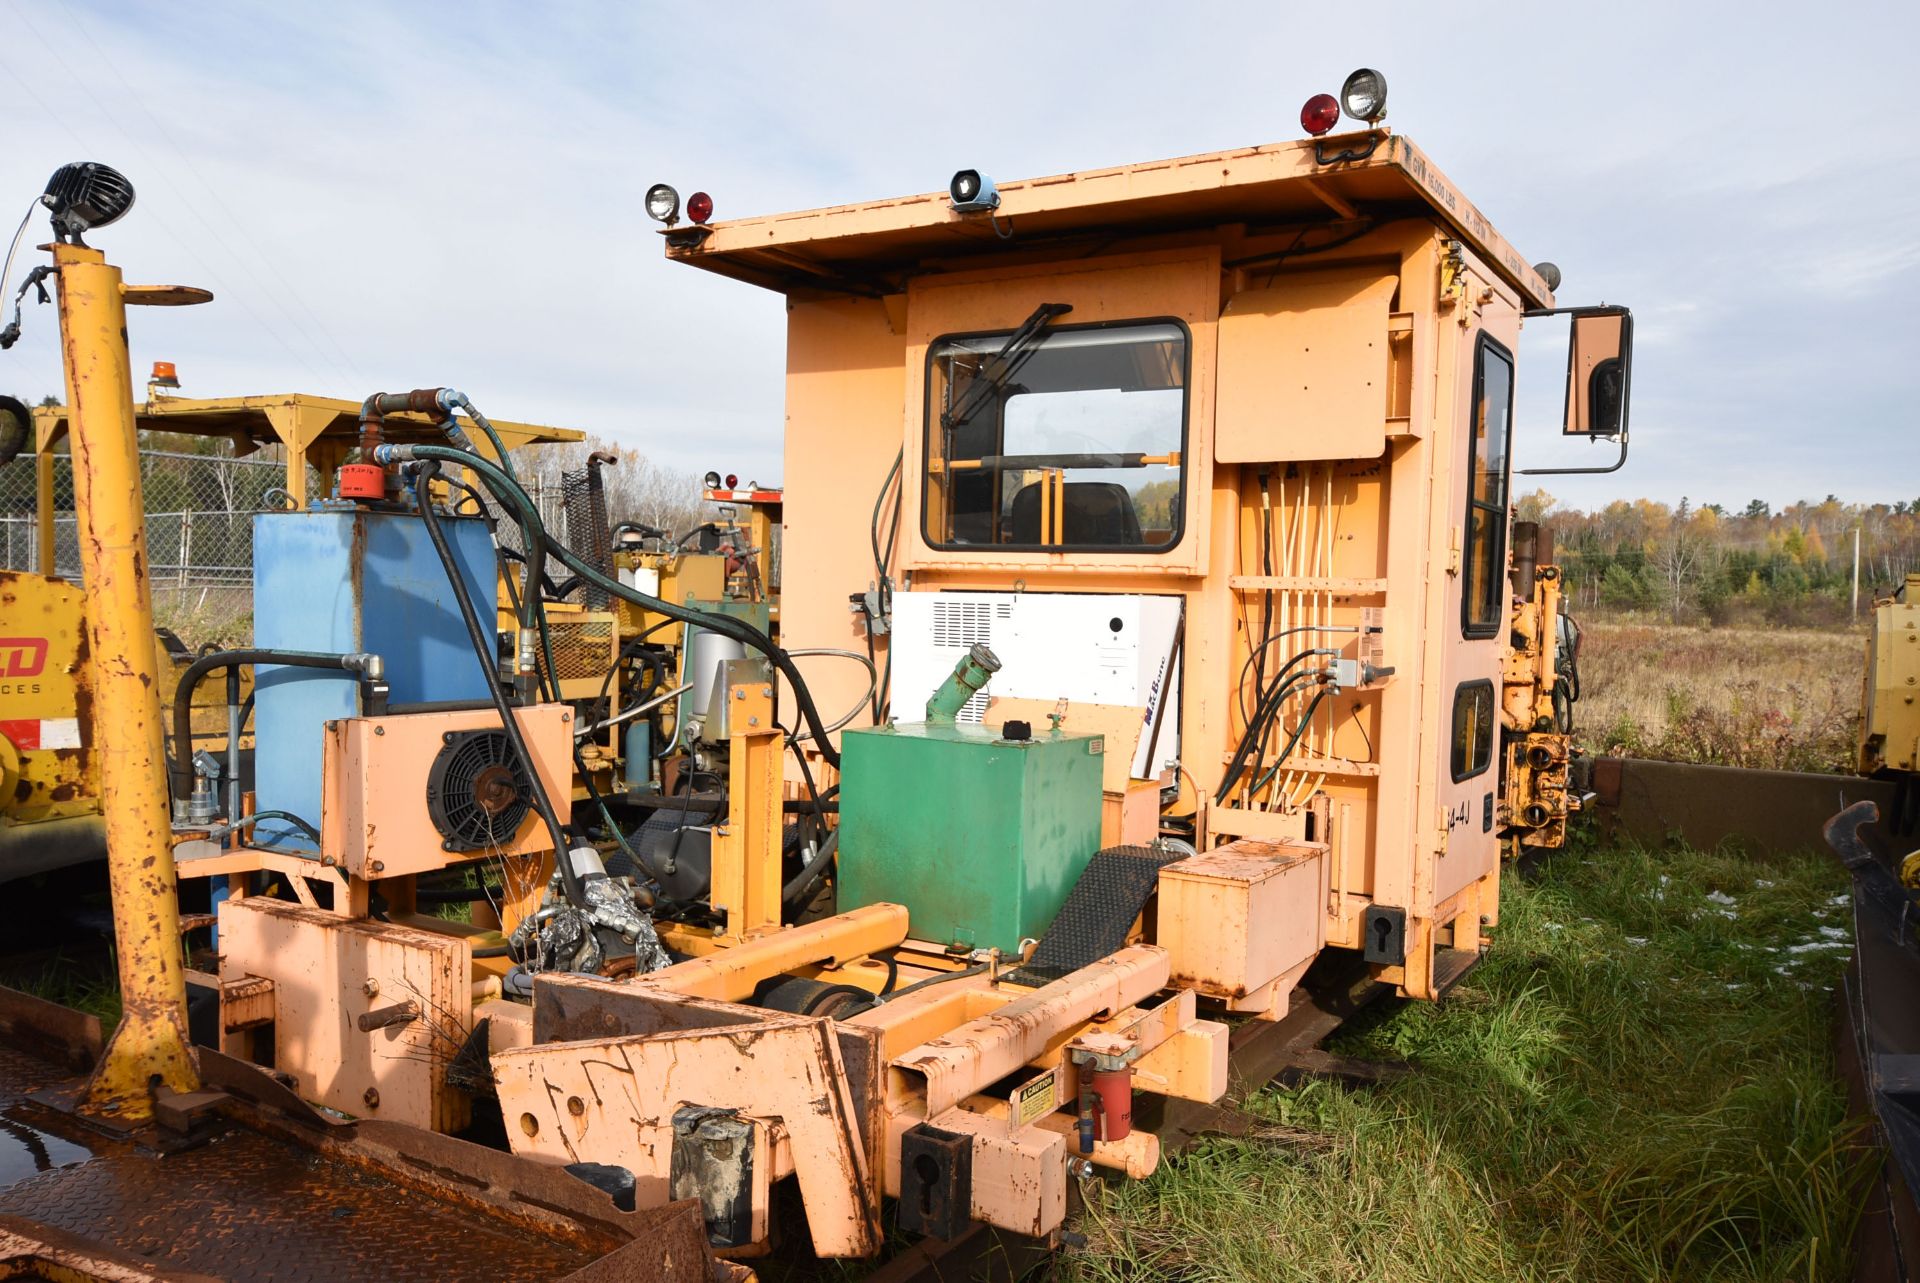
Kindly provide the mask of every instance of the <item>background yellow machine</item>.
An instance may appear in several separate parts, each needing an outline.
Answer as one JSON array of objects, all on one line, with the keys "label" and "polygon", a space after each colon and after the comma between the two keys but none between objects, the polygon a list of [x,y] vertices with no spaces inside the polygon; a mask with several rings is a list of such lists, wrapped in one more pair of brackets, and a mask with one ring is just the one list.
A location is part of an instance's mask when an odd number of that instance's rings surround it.
[{"label": "background yellow machine", "polygon": [[1858,765],[1862,773],[1873,774],[1888,770],[1909,773],[1920,772],[1920,639],[1920,576],[1909,575],[1903,584],[1887,597],[1874,601],[1868,637],[1863,702],[1864,711]]}]

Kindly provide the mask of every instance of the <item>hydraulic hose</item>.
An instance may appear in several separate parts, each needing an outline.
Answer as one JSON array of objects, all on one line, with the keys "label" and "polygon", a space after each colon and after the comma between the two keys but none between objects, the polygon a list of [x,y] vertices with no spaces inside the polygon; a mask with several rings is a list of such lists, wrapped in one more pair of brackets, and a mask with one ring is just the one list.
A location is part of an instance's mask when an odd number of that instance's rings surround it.
[{"label": "hydraulic hose", "polygon": [[833,865],[840,831],[837,827],[828,831],[811,861],[782,888],[782,904],[788,908],[798,909]]},{"label": "hydraulic hose", "polygon": [[[381,427],[385,414],[409,411],[433,415],[462,463],[483,459],[454,415],[456,410],[465,410],[495,449],[500,469],[517,484],[517,475],[507,450],[496,429],[463,392],[446,386],[401,393],[375,393],[363,403],[361,420],[363,453],[370,443],[377,462],[386,462],[378,457]],[[544,529],[536,537],[529,537],[526,560],[529,567],[518,614],[522,639],[536,627],[535,612],[541,574],[544,568]],[[534,662],[522,647],[516,650],[516,678]],[[471,487],[449,480],[471,491]]]},{"label": "hydraulic hose", "polygon": [[271,820],[283,822],[291,825],[317,844],[321,841],[320,831],[310,822],[291,812],[281,810],[272,809],[255,812],[228,826],[229,831],[252,827],[259,822]]},{"label": "hydraulic hose", "polygon": [[1220,804],[1230,794],[1248,758],[1265,738],[1267,727],[1286,700],[1303,680],[1312,680],[1313,674],[1303,674],[1289,681],[1288,675],[1301,662],[1315,655],[1337,654],[1330,648],[1316,648],[1297,653],[1274,676],[1270,694],[1262,697],[1216,793],[1215,802]]},{"label": "hydraulic hose", "polygon": [[1323,686],[1308,704],[1294,732],[1272,764],[1255,780],[1251,791],[1257,793],[1277,773],[1308,728],[1316,711],[1329,692],[1329,687]]},{"label": "hydraulic hose", "polygon": [[434,508],[429,484],[439,467],[435,461],[416,469],[413,488],[419,511],[453,590],[464,624],[486,677],[488,690],[513,750],[527,767],[535,806],[549,833],[566,896],[576,908],[589,907],[579,874],[573,867],[570,844],[551,802],[520,727],[498,679],[496,650],[483,626]]},{"label": "hydraulic hose", "polygon": [[[450,388],[437,389],[436,400],[441,410],[447,414],[449,424],[456,424],[452,412],[456,409],[464,409],[467,413],[482,430],[497,453],[501,466],[509,477],[518,479],[507,450],[494,427],[463,392]],[[451,440],[457,426],[447,432]]]},{"label": "hydraulic hose", "polygon": [[210,652],[195,660],[180,677],[175,692],[173,714],[174,759],[169,768],[175,798],[188,797],[192,788],[192,751],[191,708],[193,695],[201,679],[210,672],[245,664],[265,664],[335,671],[358,678],[378,678],[383,674],[380,656],[368,653],[332,653],[293,651],[268,648],[249,648]]},{"label": "hydraulic hose", "polygon": [[501,501],[517,511],[531,553],[537,533],[542,548],[589,584],[673,620],[692,624],[732,638],[764,655],[793,688],[800,712],[822,756],[837,769],[840,760],[803,677],[787,653],[761,631],[734,617],[697,610],[648,595],[600,572],[560,543],[547,544],[539,513],[522,486],[488,460],[447,446],[383,444],[377,449],[376,460],[384,464],[418,460],[454,462],[471,469]]},{"label": "hydraulic hose", "polygon": [[988,970],[991,964],[986,962],[974,964],[962,969],[925,978],[879,996],[877,1002],[891,1001],[926,988],[980,974]]}]

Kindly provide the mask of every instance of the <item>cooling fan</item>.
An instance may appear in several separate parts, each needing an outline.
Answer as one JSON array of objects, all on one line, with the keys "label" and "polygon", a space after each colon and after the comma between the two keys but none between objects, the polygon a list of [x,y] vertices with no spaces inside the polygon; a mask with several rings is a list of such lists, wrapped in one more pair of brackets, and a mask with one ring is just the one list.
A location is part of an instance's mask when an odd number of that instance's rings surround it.
[{"label": "cooling fan", "polygon": [[444,850],[473,850],[510,844],[529,811],[531,786],[527,768],[513,749],[506,733],[498,728],[448,733],[429,771],[426,796],[429,818],[443,837]]}]

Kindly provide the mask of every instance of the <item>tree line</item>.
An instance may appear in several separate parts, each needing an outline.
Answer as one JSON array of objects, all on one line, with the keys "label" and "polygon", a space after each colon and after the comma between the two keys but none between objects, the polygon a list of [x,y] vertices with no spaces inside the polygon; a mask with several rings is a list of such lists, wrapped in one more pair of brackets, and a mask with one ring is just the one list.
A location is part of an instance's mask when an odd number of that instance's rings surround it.
[{"label": "tree line", "polygon": [[1565,574],[1572,608],[1585,613],[1657,616],[1679,623],[1835,626],[1853,619],[1856,536],[1860,610],[1920,569],[1920,500],[1848,505],[1833,494],[1818,502],[1800,501],[1776,510],[1758,498],[1735,511],[1715,502],[1697,506],[1684,497],[1676,507],[1652,500],[1617,500],[1591,512],[1561,507],[1549,493],[1538,489],[1516,501],[1516,520],[1536,521],[1554,534],[1555,558]]}]

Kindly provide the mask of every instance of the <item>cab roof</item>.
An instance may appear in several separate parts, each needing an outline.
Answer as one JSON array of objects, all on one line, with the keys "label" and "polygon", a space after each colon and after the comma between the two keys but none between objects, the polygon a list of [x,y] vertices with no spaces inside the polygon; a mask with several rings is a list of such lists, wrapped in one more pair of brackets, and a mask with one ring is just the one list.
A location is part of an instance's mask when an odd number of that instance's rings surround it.
[{"label": "cab roof", "polygon": [[994,215],[955,212],[945,191],[857,204],[720,222],[703,229],[683,224],[666,231],[668,258],[782,292],[824,290],[868,295],[895,293],[931,260],[950,265],[1001,248],[1009,222],[1015,244],[1100,234],[1137,234],[1245,222],[1280,223],[1343,219],[1421,207],[1465,241],[1532,307],[1552,307],[1553,295],[1543,278],[1410,140],[1381,129],[997,184],[1002,202]]}]

